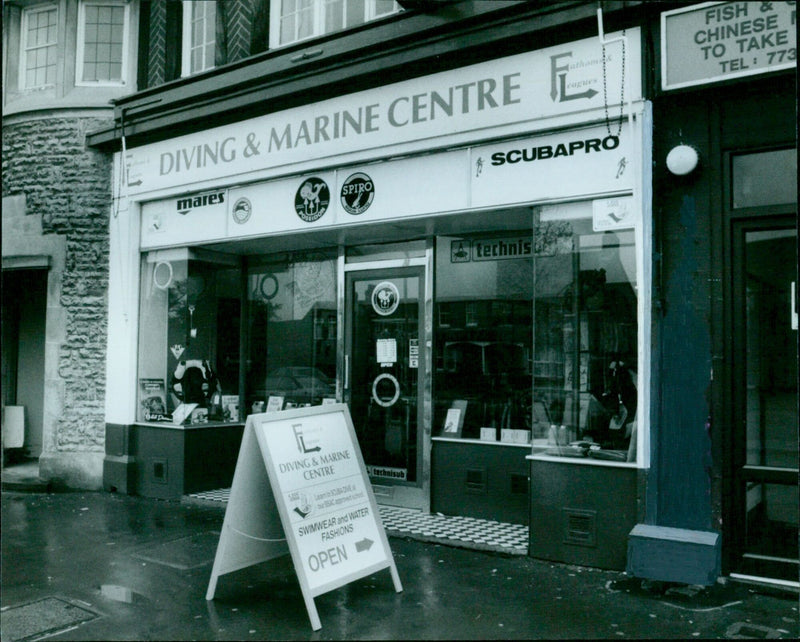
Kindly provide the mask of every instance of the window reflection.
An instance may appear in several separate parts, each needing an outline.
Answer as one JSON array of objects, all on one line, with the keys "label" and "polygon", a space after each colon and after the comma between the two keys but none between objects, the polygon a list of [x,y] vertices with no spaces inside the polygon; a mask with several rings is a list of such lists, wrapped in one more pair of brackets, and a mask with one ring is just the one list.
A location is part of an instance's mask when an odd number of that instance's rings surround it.
[{"label": "window reflection", "polygon": [[434,431],[452,437],[453,432],[444,429],[449,409],[459,409],[463,415],[460,436],[464,438],[485,439],[518,443],[531,443],[531,366],[533,273],[531,233],[530,229],[502,236],[438,237],[436,252],[435,398]]},{"label": "window reflection", "polygon": [[637,358],[637,302],[635,286],[635,252],[633,230],[593,231],[591,218],[549,219],[543,217],[535,228],[535,249],[534,400],[536,413],[533,429],[534,443],[550,448],[550,454],[589,455],[597,458],[630,461],[634,460],[638,396],[636,386]]},{"label": "window reflection", "polygon": [[250,266],[247,279],[249,340],[246,373],[247,388],[246,405],[248,412],[261,412],[267,409],[271,398],[281,409],[322,403],[323,399],[335,399],[337,317],[336,302],[336,256],[314,253],[293,255],[280,260],[263,261]]}]

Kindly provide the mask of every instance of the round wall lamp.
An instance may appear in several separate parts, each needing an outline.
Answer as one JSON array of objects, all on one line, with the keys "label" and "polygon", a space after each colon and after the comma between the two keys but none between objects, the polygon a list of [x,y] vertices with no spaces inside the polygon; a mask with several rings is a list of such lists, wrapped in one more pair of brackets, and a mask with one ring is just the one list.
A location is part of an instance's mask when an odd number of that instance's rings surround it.
[{"label": "round wall lamp", "polygon": [[666,158],[667,167],[671,173],[681,176],[688,174],[696,168],[699,161],[698,151],[689,145],[681,144],[673,148],[668,154]]}]

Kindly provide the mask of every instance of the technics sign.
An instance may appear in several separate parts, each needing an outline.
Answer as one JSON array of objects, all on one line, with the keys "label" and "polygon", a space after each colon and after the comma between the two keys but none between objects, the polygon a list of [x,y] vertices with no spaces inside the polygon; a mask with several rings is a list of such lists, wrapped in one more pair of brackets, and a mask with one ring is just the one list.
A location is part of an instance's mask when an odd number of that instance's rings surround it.
[{"label": "technics sign", "polygon": [[[623,64],[621,43],[606,45],[603,65],[603,48],[597,36],[375,88],[127,150],[127,195],[135,195],[159,189],[248,174],[256,180],[288,173],[299,173],[297,167],[312,161],[319,167],[327,160],[369,151],[372,157],[446,146],[459,142],[497,136],[491,128],[537,129],[554,127],[559,121],[552,120],[604,109],[604,84],[619,96]],[[641,100],[639,29],[628,29],[624,102]]]},{"label": "technics sign", "polygon": [[[347,406],[343,404],[328,405],[250,416],[246,428],[247,435],[254,435],[262,458],[261,467],[266,466],[274,503],[266,508],[254,503],[247,503],[250,511],[268,510],[265,520],[275,522],[279,517],[314,630],[321,628],[313,601],[314,597],[386,568],[390,568],[396,591],[402,589],[357,442]],[[227,530],[224,525],[207,599],[212,599],[217,576],[226,572],[224,560],[231,545],[226,538],[228,531],[238,532],[236,525]],[[253,437],[242,441],[242,449],[253,449]],[[241,452],[234,480],[235,487],[243,457]],[[234,511],[241,511],[243,506],[234,506]]]},{"label": "technics sign", "polygon": [[722,3],[710,2],[662,13],[661,27],[662,35],[662,88],[672,89],[796,67],[796,2],[755,2],[743,1]]}]

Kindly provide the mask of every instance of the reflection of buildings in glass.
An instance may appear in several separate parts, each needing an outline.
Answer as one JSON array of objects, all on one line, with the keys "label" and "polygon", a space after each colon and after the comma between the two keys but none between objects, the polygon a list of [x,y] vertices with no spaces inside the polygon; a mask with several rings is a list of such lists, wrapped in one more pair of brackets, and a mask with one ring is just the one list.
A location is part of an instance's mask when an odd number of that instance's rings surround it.
[{"label": "reflection of buildings in glass", "polygon": [[[635,272],[633,233],[629,230],[599,234],[592,232],[589,218],[565,221],[544,221],[537,228],[536,282],[535,321],[534,399],[545,405],[553,421],[567,427],[572,438],[590,438],[606,447],[626,449],[636,412],[635,376],[637,349],[637,301],[632,283]],[[613,421],[614,417],[622,424],[618,429]],[[621,404],[625,406],[625,412],[620,413]]]}]

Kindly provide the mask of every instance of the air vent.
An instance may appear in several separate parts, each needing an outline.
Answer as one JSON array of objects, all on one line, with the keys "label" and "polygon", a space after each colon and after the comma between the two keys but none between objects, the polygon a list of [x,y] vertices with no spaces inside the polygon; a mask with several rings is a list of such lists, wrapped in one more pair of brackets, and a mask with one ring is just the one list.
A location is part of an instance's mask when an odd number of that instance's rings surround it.
[{"label": "air vent", "polygon": [[474,493],[486,493],[486,470],[482,468],[480,469],[467,469],[466,472],[465,487],[467,492]]},{"label": "air vent", "polygon": [[589,547],[596,547],[596,511],[592,511],[567,508],[563,508],[564,522],[564,534],[563,543]]},{"label": "air vent", "polygon": [[527,495],[528,491],[528,478],[526,475],[516,474],[510,474],[510,490],[511,494],[518,494]]},{"label": "air vent", "polygon": [[168,468],[166,459],[152,459],[152,475],[153,481],[161,483],[167,483]]}]

